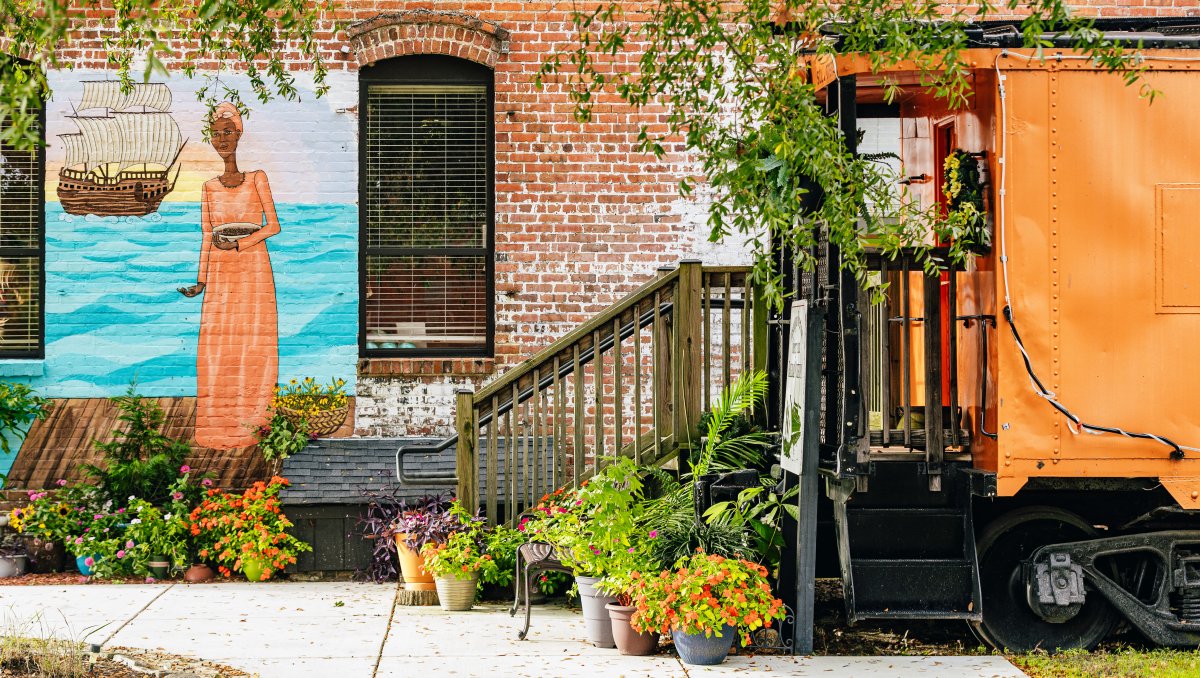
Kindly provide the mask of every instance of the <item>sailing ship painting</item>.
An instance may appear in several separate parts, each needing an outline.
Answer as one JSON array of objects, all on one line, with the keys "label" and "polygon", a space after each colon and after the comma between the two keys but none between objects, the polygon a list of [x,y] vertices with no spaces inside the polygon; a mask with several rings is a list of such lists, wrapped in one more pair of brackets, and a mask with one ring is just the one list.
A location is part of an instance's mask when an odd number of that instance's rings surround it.
[{"label": "sailing ship painting", "polygon": [[119,80],[84,81],[83,97],[74,114],[66,117],[73,120],[79,132],[60,135],[67,155],[60,171],[57,193],[64,211],[74,215],[123,216],[144,216],[156,211],[164,198],[174,189],[179,173],[176,163],[185,144],[178,125],[170,113],[172,98],[171,90],[163,83],[134,83],[130,92],[123,92]]}]

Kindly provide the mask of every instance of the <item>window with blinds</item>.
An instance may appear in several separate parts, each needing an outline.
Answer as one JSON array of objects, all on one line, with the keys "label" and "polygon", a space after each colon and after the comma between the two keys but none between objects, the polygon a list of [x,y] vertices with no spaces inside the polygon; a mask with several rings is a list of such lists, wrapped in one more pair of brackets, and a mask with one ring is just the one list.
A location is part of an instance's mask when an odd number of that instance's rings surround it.
[{"label": "window with blinds", "polygon": [[[0,142],[0,358],[40,357],[42,346],[42,316],[43,204],[42,181],[44,166],[44,152],[41,148],[32,150],[19,150],[9,142]],[[10,121],[0,119],[0,128],[7,130]]]},{"label": "window with blinds", "polygon": [[[488,355],[492,350],[492,224],[491,91],[489,82],[369,82],[364,82],[361,217],[363,346],[365,355]],[[410,69],[428,78],[428,71]]]}]

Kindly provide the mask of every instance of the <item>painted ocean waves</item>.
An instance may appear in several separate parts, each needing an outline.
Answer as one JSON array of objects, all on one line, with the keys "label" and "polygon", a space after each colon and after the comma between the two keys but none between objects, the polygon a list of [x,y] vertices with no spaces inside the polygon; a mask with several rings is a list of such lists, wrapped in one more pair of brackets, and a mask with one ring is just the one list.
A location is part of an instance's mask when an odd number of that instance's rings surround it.
[{"label": "painted ocean waves", "polygon": [[[195,364],[202,297],[186,298],[175,289],[196,282],[201,233],[199,203],[167,203],[148,217],[85,217],[65,214],[58,203],[47,203],[46,288],[46,355],[44,376],[32,380],[35,386],[51,397],[98,397],[119,393],[135,378],[141,393],[154,396],[195,395],[196,387]],[[353,385],[357,352],[357,207],[353,205],[278,204],[281,232],[268,240],[278,304],[280,380],[311,375],[323,380],[341,376]]]}]

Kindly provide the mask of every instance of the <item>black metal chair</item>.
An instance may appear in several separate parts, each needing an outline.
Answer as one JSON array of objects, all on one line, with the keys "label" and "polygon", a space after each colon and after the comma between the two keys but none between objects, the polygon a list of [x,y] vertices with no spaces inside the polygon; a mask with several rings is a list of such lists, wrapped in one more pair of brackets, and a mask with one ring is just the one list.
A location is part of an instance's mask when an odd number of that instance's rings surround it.
[{"label": "black metal chair", "polygon": [[556,571],[569,573],[572,571],[560,561],[554,546],[544,542],[529,542],[517,548],[516,569],[514,582],[515,592],[514,602],[509,612],[512,617],[523,602],[525,616],[523,629],[518,632],[518,638],[523,641],[528,634],[531,618],[531,592],[534,576],[545,572]]}]

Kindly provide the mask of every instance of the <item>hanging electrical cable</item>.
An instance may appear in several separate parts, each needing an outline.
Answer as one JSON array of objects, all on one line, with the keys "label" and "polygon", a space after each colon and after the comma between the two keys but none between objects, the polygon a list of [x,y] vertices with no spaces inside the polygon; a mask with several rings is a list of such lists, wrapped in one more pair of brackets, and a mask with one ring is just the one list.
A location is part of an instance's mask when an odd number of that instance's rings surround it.
[{"label": "hanging electrical cable", "polygon": [[[1032,361],[1017,329],[1010,291],[1010,282],[1007,251],[1005,210],[1006,202],[1007,174],[1006,169],[1008,132],[1007,125],[1007,90],[1005,84],[1006,77],[1001,68],[1002,59],[1010,57],[1034,61],[1041,57],[1002,50],[994,61],[1000,105],[1001,130],[999,163],[1000,171],[998,210],[998,224],[1004,303],[1002,314],[1010,329],[1019,350],[1033,390],[1068,420],[1068,427],[1075,436],[1082,432],[1097,435],[1112,434],[1134,439],[1153,440],[1171,449],[1170,458],[1178,460],[1185,458],[1185,451],[1200,452],[1200,448],[1179,445],[1165,437],[1149,433],[1132,432],[1119,428],[1086,423],[1058,400],[1057,394],[1046,388],[1035,372]],[[1067,60],[1090,60],[1090,57],[1078,55],[1059,55],[1044,58],[1060,61]],[[1156,60],[1179,61],[1200,61],[1200,57],[1155,57]]]}]

